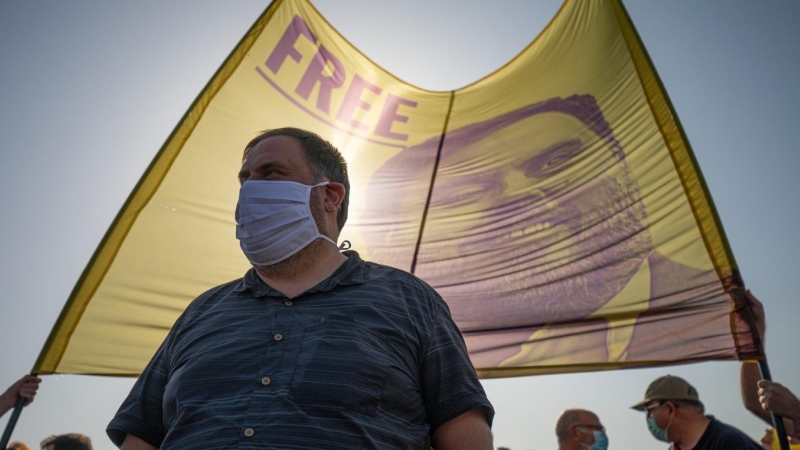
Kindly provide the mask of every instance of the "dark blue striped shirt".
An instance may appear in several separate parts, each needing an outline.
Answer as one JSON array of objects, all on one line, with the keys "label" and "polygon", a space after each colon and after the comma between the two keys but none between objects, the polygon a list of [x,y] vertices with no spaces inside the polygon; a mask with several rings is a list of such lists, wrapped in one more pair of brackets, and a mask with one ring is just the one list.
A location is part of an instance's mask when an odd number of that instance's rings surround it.
[{"label": "dark blue striped shirt", "polygon": [[252,269],[243,278],[212,289],[195,300],[180,317],[107,428],[108,436],[119,446],[128,433],[164,449],[212,448],[217,449],[430,449],[430,433],[440,425],[476,407],[482,407],[490,425],[494,413],[475,374],[462,339],[443,300],[430,286],[406,272],[361,260],[356,252],[346,252],[348,259],[331,277],[292,300],[266,285]]}]

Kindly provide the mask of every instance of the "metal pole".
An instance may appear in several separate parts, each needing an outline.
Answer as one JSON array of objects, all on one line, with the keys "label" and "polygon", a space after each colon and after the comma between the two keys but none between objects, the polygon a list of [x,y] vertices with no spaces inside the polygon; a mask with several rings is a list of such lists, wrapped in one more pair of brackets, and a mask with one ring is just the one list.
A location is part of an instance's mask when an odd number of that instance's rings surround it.
[{"label": "metal pole", "polygon": [[1,440],[0,441],[0,449],[5,449],[7,447],[16,424],[24,406],[26,399],[20,396],[17,400],[15,404],[14,408],[6,427]]},{"label": "metal pole", "polygon": [[[771,413],[773,424],[777,434],[781,450],[790,450],[787,434],[784,425],[782,417],[774,413]],[[758,363],[762,378],[763,380],[772,381],[770,370],[766,358],[763,360],[759,360]]]}]

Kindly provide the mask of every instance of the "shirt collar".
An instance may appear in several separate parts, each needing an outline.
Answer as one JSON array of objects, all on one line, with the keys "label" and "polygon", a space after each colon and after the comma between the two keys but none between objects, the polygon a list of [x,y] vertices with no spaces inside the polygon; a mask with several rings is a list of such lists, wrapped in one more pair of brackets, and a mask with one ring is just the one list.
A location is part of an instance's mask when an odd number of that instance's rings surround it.
[{"label": "shirt collar", "polygon": [[[356,251],[352,250],[342,252],[348,258],[332,275],[315,286],[307,290],[305,293],[324,292],[332,290],[339,285],[347,285],[362,284],[365,282],[367,267]],[[254,297],[273,296],[283,296],[283,294],[267,285],[258,275],[253,267],[251,268],[242,279],[239,285],[235,290],[239,292],[243,292],[247,290],[251,291]]]}]

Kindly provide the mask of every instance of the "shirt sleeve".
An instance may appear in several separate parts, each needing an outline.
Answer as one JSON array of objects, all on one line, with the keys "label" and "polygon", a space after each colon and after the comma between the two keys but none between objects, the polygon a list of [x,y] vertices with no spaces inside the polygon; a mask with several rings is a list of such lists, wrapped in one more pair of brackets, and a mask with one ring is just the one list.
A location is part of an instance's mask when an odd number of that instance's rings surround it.
[{"label": "shirt sleeve", "polygon": [[140,376],[116,414],[107,427],[106,431],[109,438],[119,448],[128,434],[132,435],[154,446],[159,448],[165,436],[165,431],[163,423],[163,394],[169,376],[168,357],[168,349],[172,331],[156,353]]},{"label": "shirt sleeve", "polygon": [[422,392],[432,433],[439,426],[477,407],[481,408],[490,427],[494,416],[494,411],[477,376],[470,359],[462,336],[452,319],[446,304],[432,288],[426,286],[433,305],[432,321],[429,328],[428,339],[422,344],[421,369]]}]

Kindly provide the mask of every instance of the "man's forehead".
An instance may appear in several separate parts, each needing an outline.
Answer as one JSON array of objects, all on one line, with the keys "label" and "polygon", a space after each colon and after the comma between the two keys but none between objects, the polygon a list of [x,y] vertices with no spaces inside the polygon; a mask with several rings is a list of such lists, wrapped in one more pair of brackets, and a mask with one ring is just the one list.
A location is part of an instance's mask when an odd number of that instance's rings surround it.
[{"label": "man's forehead", "polygon": [[268,137],[254,145],[248,152],[242,165],[243,168],[252,164],[277,163],[281,163],[285,165],[295,165],[300,164],[307,165],[304,151],[300,142],[295,137],[278,135]]},{"label": "man's forehead", "polygon": [[302,153],[302,147],[300,143],[295,137],[279,135],[265,138],[254,145],[249,151],[246,159],[267,155],[272,156],[286,156],[298,154]]},{"label": "man's forehead", "polygon": [[575,116],[558,111],[547,111],[525,117],[507,124],[502,127],[485,134],[479,132],[472,136],[464,136],[472,138],[470,145],[476,145],[481,146],[490,143],[498,143],[498,141],[526,142],[532,139],[556,140],[573,138],[582,133],[594,133],[588,126]]},{"label": "man's forehead", "polygon": [[600,426],[601,424],[599,418],[594,413],[588,412],[581,412],[581,425],[595,425]]},{"label": "man's forehead", "polygon": [[448,134],[443,156],[457,156],[469,148],[488,149],[492,151],[509,145],[522,144],[523,148],[537,145],[536,140],[541,145],[547,146],[547,141],[558,141],[574,139],[580,135],[581,139],[586,142],[600,140],[611,150],[618,159],[625,158],[620,146],[593,97],[585,94],[585,96],[573,96],[566,99],[556,98],[529,105],[482,122],[462,127]]}]

